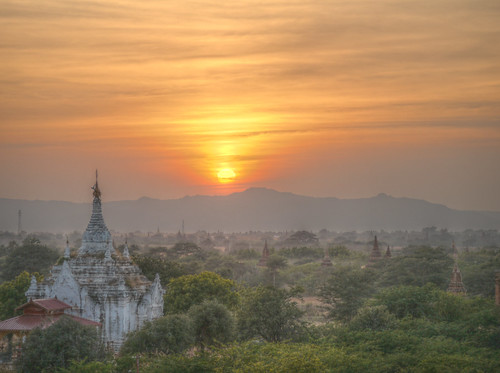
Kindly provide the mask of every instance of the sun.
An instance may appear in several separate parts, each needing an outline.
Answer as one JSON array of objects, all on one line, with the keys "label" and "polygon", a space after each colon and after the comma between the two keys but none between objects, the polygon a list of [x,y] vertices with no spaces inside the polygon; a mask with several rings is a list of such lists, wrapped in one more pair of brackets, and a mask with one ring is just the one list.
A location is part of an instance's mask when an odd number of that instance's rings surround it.
[{"label": "sun", "polygon": [[218,171],[217,176],[220,183],[228,183],[233,181],[236,175],[236,174],[233,169],[229,168],[223,168]]}]

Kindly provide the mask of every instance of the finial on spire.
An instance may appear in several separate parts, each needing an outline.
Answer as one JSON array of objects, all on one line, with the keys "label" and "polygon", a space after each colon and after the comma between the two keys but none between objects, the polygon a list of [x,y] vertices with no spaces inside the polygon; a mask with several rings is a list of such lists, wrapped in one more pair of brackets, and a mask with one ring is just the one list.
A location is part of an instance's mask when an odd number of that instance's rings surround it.
[{"label": "finial on spire", "polygon": [[96,168],[96,181],[94,186],[90,188],[94,190],[93,195],[96,198],[100,200],[101,194],[100,190],[98,186],[98,171]]},{"label": "finial on spire", "polygon": [[123,256],[127,259],[130,259],[130,255],[128,247],[127,235],[125,238],[125,243],[123,252]]},{"label": "finial on spire", "polygon": [[64,254],[64,258],[67,259],[71,258],[70,257],[70,252],[68,236],[66,234],[66,246]]}]

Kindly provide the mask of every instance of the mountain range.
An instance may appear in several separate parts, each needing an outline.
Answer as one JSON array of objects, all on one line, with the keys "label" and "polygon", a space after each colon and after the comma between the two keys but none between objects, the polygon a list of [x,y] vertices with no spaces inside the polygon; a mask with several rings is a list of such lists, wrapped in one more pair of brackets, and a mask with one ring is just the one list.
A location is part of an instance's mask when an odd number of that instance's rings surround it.
[{"label": "mountain range", "polygon": [[[455,210],[442,205],[412,198],[396,198],[382,193],[374,197],[355,199],[341,199],[330,197],[309,197],[263,188],[251,188],[244,191],[224,196],[187,196],[179,199],[161,200],[145,197],[131,201],[103,202],[103,212],[106,223],[110,230],[123,232],[138,231],[153,232],[159,228],[162,232],[177,232],[185,221],[186,232],[194,232],[199,230],[233,232],[303,230],[317,231],[324,228],[331,231],[396,230],[420,230],[425,227],[434,226],[451,230],[478,229],[500,229],[500,212]],[[92,207],[92,203],[78,203],[59,201],[34,201],[15,199],[0,199],[0,230],[17,232],[18,210],[22,210],[22,228],[28,232],[69,232],[75,230],[83,231],[89,220]]]}]

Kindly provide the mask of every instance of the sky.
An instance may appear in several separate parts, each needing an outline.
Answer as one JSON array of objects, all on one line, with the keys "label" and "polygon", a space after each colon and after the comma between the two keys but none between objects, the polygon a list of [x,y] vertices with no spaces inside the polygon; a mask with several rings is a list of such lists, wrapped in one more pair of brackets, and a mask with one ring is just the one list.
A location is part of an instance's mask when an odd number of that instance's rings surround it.
[{"label": "sky", "polygon": [[362,198],[384,193],[399,197],[420,198],[458,209],[500,210],[500,3],[496,0],[369,1],[287,0],[250,1],[132,0],[1,0],[0,5],[0,198],[55,200],[89,202],[97,167],[104,201],[149,197],[165,199],[197,194],[223,195],[257,186],[311,196]]}]

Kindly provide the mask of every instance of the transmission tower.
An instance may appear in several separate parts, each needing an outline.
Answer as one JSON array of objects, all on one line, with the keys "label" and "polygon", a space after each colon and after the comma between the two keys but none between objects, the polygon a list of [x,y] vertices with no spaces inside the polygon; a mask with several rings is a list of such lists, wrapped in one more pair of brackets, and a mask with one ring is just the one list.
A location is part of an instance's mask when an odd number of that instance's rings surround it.
[{"label": "transmission tower", "polygon": [[22,231],[22,225],[21,223],[22,213],[20,209],[18,211],[18,235],[20,235]]}]

